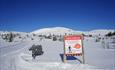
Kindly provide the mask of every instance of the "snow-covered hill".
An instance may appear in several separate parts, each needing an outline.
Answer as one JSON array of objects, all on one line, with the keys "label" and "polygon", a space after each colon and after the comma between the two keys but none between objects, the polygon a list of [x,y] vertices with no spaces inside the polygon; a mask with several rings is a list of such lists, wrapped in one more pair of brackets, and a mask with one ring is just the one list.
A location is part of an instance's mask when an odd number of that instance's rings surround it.
[{"label": "snow-covered hill", "polygon": [[62,35],[69,34],[67,35],[72,34],[83,34],[81,33],[88,35],[105,35],[109,33],[110,32],[114,32],[115,30],[112,30],[108,29],[110,30],[104,29],[100,29],[88,31],[81,31],[73,30],[68,28],[62,27],[54,27],[50,28],[45,28],[36,30],[30,33],[39,34],[43,34],[44,35],[51,34],[58,35]]},{"label": "snow-covered hill", "polygon": [[39,34],[46,34],[44,35],[51,34],[59,35],[72,34],[81,34],[83,32],[81,31],[76,31],[68,28],[62,27],[54,27],[50,28],[45,28],[36,30],[30,33]]}]

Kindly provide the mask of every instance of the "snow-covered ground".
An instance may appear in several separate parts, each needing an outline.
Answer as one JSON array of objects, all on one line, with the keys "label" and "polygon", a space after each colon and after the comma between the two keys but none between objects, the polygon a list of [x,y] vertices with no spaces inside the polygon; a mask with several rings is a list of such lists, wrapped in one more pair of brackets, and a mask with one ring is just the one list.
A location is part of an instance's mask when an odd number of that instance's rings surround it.
[{"label": "snow-covered ground", "polygon": [[[38,36],[32,38],[34,38],[32,41],[30,38],[26,38],[17,42],[13,42],[9,43],[4,41],[0,39],[0,70],[115,70],[115,49],[104,49],[102,44],[100,40],[100,42],[95,42],[95,38],[93,37],[85,37],[83,43],[84,46],[85,64],[81,64],[79,61],[75,60],[67,61],[67,63],[63,63],[60,56],[63,52],[63,46],[64,46],[62,41],[52,41],[52,39],[47,39],[43,38],[41,41],[40,37],[36,37]],[[31,55],[31,51],[27,50],[34,44],[41,44],[43,48],[44,54],[40,56],[36,56],[38,57],[34,60]],[[79,56],[78,57],[79,59]]]},{"label": "snow-covered ground", "polygon": [[[56,42],[54,42],[50,40],[45,40],[41,41],[37,40],[31,41],[32,40],[23,42],[20,45],[20,43],[11,47],[1,48],[0,49],[0,69],[3,70],[71,70],[69,69],[74,70],[87,70],[104,69],[115,69],[115,56],[114,52],[115,54],[115,49],[104,49],[100,47],[101,45],[100,43],[96,43],[89,38],[87,42],[87,40],[84,40],[85,56],[85,64],[81,64],[76,61],[73,62],[75,63],[69,63],[69,61],[68,60],[66,64],[63,63],[61,59],[60,54],[63,53],[63,42],[54,41]],[[40,56],[37,57],[36,60],[33,60],[31,56],[31,52],[28,49],[34,44],[41,44],[43,47],[44,54]]]}]

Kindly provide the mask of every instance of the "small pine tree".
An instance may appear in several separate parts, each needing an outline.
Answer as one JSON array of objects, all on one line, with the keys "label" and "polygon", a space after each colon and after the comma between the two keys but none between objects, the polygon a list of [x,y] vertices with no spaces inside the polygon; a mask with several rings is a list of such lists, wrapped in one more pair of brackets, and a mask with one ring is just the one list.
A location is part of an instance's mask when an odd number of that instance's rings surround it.
[{"label": "small pine tree", "polygon": [[67,33],[64,34],[67,35]]},{"label": "small pine tree", "polygon": [[33,36],[36,36],[36,34],[33,34]]},{"label": "small pine tree", "polygon": [[111,34],[114,35],[115,35],[115,31]]},{"label": "small pine tree", "polygon": [[50,34],[48,37],[47,35],[47,39],[51,39],[51,38]]},{"label": "small pine tree", "polygon": [[110,31],[108,34],[105,35],[109,37],[113,35],[112,34]]},{"label": "small pine tree", "polygon": [[29,37],[28,33],[26,36]]},{"label": "small pine tree", "polygon": [[89,37],[92,37],[92,35],[89,35]]},{"label": "small pine tree", "polygon": [[53,41],[56,41],[57,39],[55,35],[53,38]]},{"label": "small pine tree", "polygon": [[63,41],[63,38],[59,38],[59,41]]},{"label": "small pine tree", "polygon": [[20,35],[19,38],[22,38]]},{"label": "small pine tree", "polygon": [[82,33],[83,36],[86,36],[84,35],[86,34]]},{"label": "small pine tree", "polygon": [[9,42],[12,42],[13,40],[13,34],[11,32],[9,35]]},{"label": "small pine tree", "polygon": [[34,40],[32,37],[31,40]]}]

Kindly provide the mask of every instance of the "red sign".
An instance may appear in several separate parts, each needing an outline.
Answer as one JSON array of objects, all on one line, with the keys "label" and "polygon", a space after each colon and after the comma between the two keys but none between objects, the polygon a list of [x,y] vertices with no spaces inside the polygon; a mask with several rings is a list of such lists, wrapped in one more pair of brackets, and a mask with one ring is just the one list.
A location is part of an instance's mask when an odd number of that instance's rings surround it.
[{"label": "red sign", "polygon": [[65,36],[64,39],[67,40],[77,40],[81,39],[81,36]]},{"label": "red sign", "polygon": [[65,53],[66,55],[77,54],[82,54],[82,42],[83,36],[81,35],[75,35],[73,36],[66,36],[64,37],[65,47]]}]

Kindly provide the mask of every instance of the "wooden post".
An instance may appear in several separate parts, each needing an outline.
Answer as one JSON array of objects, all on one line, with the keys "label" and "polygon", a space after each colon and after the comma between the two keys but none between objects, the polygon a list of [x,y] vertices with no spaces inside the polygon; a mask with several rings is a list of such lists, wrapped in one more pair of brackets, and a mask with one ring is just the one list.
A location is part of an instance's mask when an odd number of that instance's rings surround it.
[{"label": "wooden post", "polygon": [[63,62],[66,63],[67,62],[65,53],[63,56]]},{"label": "wooden post", "polygon": [[[65,52],[65,40],[63,39],[64,44],[63,48],[64,52],[63,57],[63,62],[66,63],[67,62]],[[64,37],[65,37],[65,36],[64,35]]]},{"label": "wooden post", "polygon": [[83,62],[81,63],[85,64],[84,54],[84,50],[83,41],[83,35],[81,35],[82,39],[81,37],[82,49],[82,60]]}]

